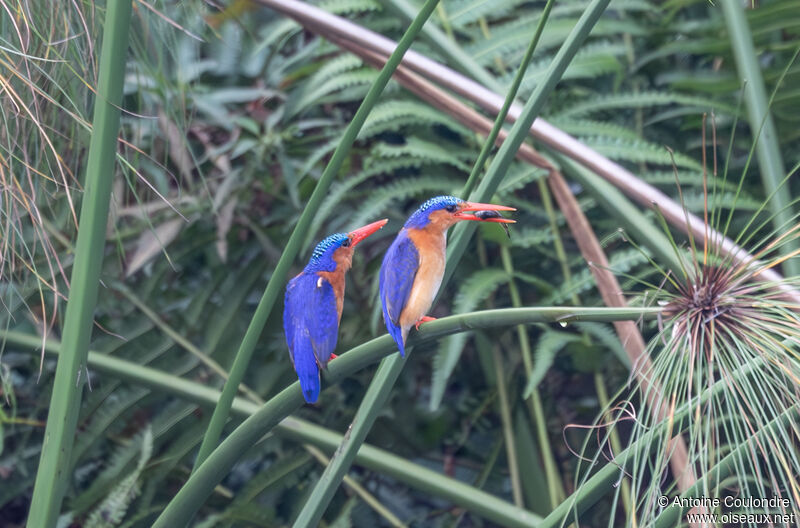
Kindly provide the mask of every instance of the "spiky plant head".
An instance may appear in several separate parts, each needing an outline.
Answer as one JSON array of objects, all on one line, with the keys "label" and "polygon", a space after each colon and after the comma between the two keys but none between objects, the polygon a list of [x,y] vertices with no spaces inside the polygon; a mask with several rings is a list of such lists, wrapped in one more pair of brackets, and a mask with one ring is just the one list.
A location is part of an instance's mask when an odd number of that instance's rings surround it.
[{"label": "spiky plant head", "polygon": [[[624,399],[635,404],[637,410],[629,442],[638,449],[622,473],[631,479],[630,500],[636,507],[627,523],[640,526],[675,526],[674,521],[686,521],[686,511],[672,511],[659,505],[658,497],[692,496],[715,497],[724,502],[721,513],[733,511],[724,504],[725,496],[788,499],[790,506],[767,508],[772,513],[789,513],[800,510],[800,350],[800,276],[782,277],[776,273],[781,264],[798,257],[797,243],[800,233],[797,214],[788,225],[772,225],[773,216],[762,214],[766,204],[759,208],[734,241],[724,239],[731,220],[723,221],[721,211],[705,209],[705,235],[698,245],[690,234],[685,248],[678,246],[668,231],[680,269],[666,271],[659,267],[663,274],[663,286],[648,292],[646,297],[664,307],[657,334],[647,345],[649,361],[634,366],[635,390]],[[737,512],[757,514],[766,512],[762,506],[744,503]],[[618,421],[631,422],[631,412],[618,413]],[[673,441],[682,436],[687,453]],[[707,508],[694,508],[693,513],[713,513]]]}]

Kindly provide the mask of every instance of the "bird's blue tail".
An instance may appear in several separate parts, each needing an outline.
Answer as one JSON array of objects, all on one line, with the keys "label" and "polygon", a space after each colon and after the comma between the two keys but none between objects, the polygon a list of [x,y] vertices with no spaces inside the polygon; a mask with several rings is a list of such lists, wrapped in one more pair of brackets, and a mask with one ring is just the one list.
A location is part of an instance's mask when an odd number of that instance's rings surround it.
[{"label": "bird's blue tail", "polygon": [[318,398],[320,390],[320,382],[319,369],[312,349],[309,342],[302,343],[303,339],[295,341],[294,358],[294,364],[300,383],[305,400],[309,403],[315,403]]},{"label": "bird's blue tail", "polygon": [[396,343],[399,349],[401,356],[405,357],[404,356],[404,342],[402,329],[394,324],[388,314],[387,311],[385,302],[383,302],[383,306],[382,310],[385,324],[389,333],[392,337]]}]

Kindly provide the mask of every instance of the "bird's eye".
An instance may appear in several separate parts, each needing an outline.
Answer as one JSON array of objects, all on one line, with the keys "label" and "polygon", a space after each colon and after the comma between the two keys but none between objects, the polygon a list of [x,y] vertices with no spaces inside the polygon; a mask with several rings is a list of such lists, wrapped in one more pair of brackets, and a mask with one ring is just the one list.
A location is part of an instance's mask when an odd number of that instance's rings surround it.
[{"label": "bird's eye", "polygon": [[445,207],[445,209],[446,211],[451,213],[455,212],[457,208],[456,205],[452,204],[450,204]]},{"label": "bird's eye", "polygon": [[341,245],[344,247],[349,247],[351,244],[351,240],[348,238],[346,238],[342,243]]}]

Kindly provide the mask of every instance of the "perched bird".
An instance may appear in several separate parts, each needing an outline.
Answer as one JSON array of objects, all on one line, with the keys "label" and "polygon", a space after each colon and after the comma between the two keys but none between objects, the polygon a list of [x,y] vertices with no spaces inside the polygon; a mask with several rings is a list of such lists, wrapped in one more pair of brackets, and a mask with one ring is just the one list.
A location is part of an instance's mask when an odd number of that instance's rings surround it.
[{"label": "perched bird", "polygon": [[336,233],[318,243],[305,269],[288,283],[285,295],[283,320],[285,335],[291,358],[299,379],[305,400],[309,403],[316,402],[320,389],[319,367],[326,368],[329,360],[336,357],[333,353],[337,342],[339,322],[342,313],[345,284],[345,273],[350,269],[355,245],[384,226],[388,220],[384,219],[347,233]]},{"label": "perched bird", "polygon": [[411,326],[418,328],[420,324],[433,319],[425,315],[431,306],[441,284],[445,268],[446,230],[458,221],[467,220],[501,223],[515,223],[498,215],[480,213],[484,211],[514,211],[514,208],[490,204],[468,202],[452,196],[438,196],[428,200],[411,215],[385,255],[380,272],[380,282],[379,291],[382,304],[384,321],[389,332],[397,344],[402,356],[406,339]]}]

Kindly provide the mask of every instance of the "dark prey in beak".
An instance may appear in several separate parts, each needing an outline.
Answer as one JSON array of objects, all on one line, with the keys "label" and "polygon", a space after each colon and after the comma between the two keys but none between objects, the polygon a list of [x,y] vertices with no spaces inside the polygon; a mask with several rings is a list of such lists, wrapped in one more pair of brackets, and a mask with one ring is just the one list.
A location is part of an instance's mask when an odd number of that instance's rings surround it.
[{"label": "dark prey in beak", "polygon": [[473,213],[477,218],[482,221],[487,221],[491,222],[494,221],[500,224],[505,231],[508,238],[510,239],[510,232],[507,223],[501,221],[499,222],[491,219],[503,218],[498,211],[490,210],[484,210]]}]

